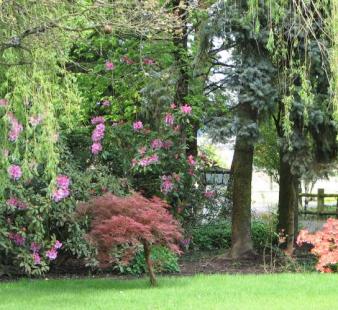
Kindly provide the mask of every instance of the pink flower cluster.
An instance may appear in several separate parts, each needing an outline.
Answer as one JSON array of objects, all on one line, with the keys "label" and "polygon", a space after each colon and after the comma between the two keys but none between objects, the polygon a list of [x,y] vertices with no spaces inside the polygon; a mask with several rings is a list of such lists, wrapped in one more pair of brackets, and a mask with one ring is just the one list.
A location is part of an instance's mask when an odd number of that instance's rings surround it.
[{"label": "pink flower cluster", "polygon": [[139,148],[138,151],[142,156],[146,153],[147,149],[148,148],[144,146],[144,147]]},{"label": "pink flower cluster", "polygon": [[143,64],[148,65],[154,65],[155,64],[155,60],[150,58],[144,58],[143,60]]},{"label": "pink flower cluster", "polygon": [[26,238],[18,233],[15,233],[11,232],[10,234],[9,232],[8,238],[12,241],[17,245],[19,246],[23,246],[25,244]]},{"label": "pink flower cluster", "polygon": [[92,120],[91,121],[93,125],[97,125],[96,126],[92,134],[92,139],[93,143],[91,147],[91,150],[92,154],[96,155],[102,151],[102,146],[101,141],[104,137],[105,132],[104,117],[100,116],[99,116],[92,118]]},{"label": "pink flower cluster", "polygon": [[8,105],[8,100],[3,98],[1,98],[0,101],[0,106],[3,106],[4,107]]},{"label": "pink flower cluster", "polygon": [[100,124],[105,122],[105,120],[103,116],[95,116],[97,117],[93,117],[91,120],[91,124],[94,125]]},{"label": "pink flower cluster", "polygon": [[196,163],[196,162],[193,155],[189,155],[187,160],[187,164],[188,163],[190,167],[188,171],[189,175],[193,176],[195,175],[194,171]]},{"label": "pink flower cluster", "polygon": [[154,149],[161,149],[163,146],[163,141],[160,139],[154,139],[151,143],[151,147]]},{"label": "pink flower cluster", "polygon": [[37,265],[41,263],[41,258],[39,254],[39,249],[40,251],[41,247],[38,243],[32,242],[31,245],[30,250],[31,248],[33,260],[35,265]]},{"label": "pink flower cluster", "polygon": [[23,126],[22,125],[16,118],[13,114],[10,114],[9,117],[11,128],[8,134],[8,139],[13,142],[17,140],[18,139],[20,134],[23,130]]},{"label": "pink flower cluster", "polygon": [[41,116],[37,115],[35,116],[31,116],[29,119],[30,124],[34,127],[38,126],[42,121],[43,119]]},{"label": "pink flower cluster", "polygon": [[192,110],[192,107],[186,104],[182,106],[181,105],[180,109],[182,113],[187,114],[191,114]]},{"label": "pink flower cluster", "polygon": [[297,243],[299,246],[305,243],[311,244],[314,246],[311,250],[311,252],[318,257],[318,262],[316,266],[316,270],[327,273],[333,272],[331,266],[338,264],[338,219],[329,218],[326,224],[324,224],[322,230],[316,232],[312,234],[307,231],[309,230],[301,230],[297,238]]},{"label": "pink flower cluster", "polygon": [[172,180],[172,176],[167,176],[165,175],[161,177],[161,192],[164,192],[162,193],[167,194],[173,190],[174,186],[174,184]]},{"label": "pink flower cluster", "polygon": [[187,161],[190,166],[195,166],[196,164],[196,162],[193,155],[189,155]]},{"label": "pink flower cluster", "polygon": [[16,165],[13,165],[9,166],[8,170],[7,170],[10,177],[12,179],[16,181],[20,179],[22,175],[22,171],[20,166]]},{"label": "pink flower cluster", "polygon": [[107,71],[111,71],[115,69],[115,66],[113,62],[109,61],[108,60],[105,64],[105,68]]},{"label": "pink flower cluster", "polygon": [[97,124],[92,134],[92,141],[95,142],[99,142],[103,139],[105,131],[105,125],[102,123],[98,124]]},{"label": "pink flower cluster", "polygon": [[165,194],[167,194],[173,190],[175,186],[175,183],[173,182],[179,182],[181,178],[179,174],[174,173],[171,175],[163,175],[161,178],[161,192]]},{"label": "pink flower cluster", "polygon": [[175,104],[174,102],[170,104],[171,109],[173,109],[173,110],[177,108],[176,102]]},{"label": "pink flower cluster", "polygon": [[213,198],[216,194],[216,192],[214,191],[205,191],[204,193],[204,197],[208,199],[209,199]]},{"label": "pink flower cluster", "polygon": [[70,184],[70,180],[68,176],[64,175],[58,175],[56,178],[56,182],[58,187],[65,189],[68,189]]},{"label": "pink flower cluster", "polygon": [[62,247],[62,243],[60,241],[56,240],[56,241],[52,248],[47,251],[46,253],[46,257],[51,261],[56,259],[58,254],[58,250]]},{"label": "pink flower cluster", "polygon": [[102,106],[105,107],[107,107],[111,105],[111,102],[108,100],[103,100],[102,102]]},{"label": "pink flower cluster", "polygon": [[165,125],[166,124],[170,126],[172,126],[174,123],[174,117],[171,113],[167,113],[164,118]]},{"label": "pink flower cluster", "polygon": [[141,131],[139,130],[143,129],[143,123],[141,121],[137,121],[133,123],[133,127],[134,131]]},{"label": "pink flower cluster", "polygon": [[171,140],[166,140],[164,141],[160,139],[154,139],[151,143],[151,147],[156,150],[157,148],[157,150],[162,148],[166,149],[170,149],[173,145],[173,141]]},{"label": "pink flower cluster", "polygon": [[140,166],[145,167],[158,162],[159,160],[159,158],[157,154],[154,154],[154,155],[142,158],[139,162]]},{"label": "pink flower cluster", "polygon": [[53,198],[55,202],[58,202],[62,200],[70,195],[69,187],[70,183],[69,177],[64,175],[58,175],[56,179],[57,188],[53,193]]},{"label": "pink flower cluster", "polygon": [[17,208],[21,210],[27,209],[27,205],[19,199],[15,197],[10,197],[7,201],[6,203],[10,206],[16,207]]}]

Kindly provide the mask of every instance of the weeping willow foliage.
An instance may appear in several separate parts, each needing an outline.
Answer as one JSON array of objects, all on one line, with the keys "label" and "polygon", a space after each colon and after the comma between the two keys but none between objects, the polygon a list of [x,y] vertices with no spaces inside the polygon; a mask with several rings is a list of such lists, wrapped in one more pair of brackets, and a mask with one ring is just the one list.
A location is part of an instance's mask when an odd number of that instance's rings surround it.
[{"label": "weeping willow foliage", "polygon": [[[120,36],[127,35],[139,36],[145,38],[169,34],[176,25],[176,18],[167,11],[165,5],[158,1],[152,0],[139,2],[135,0],[105,1],[77,0],[73,1],[47,0],[34,1],[30,0],[0,0],[0,98],[6,98],[9,103],[7,107],[0,107],[0,151],[9,150],[9,156],[1,156],[0,178],[2,191],[6,186],[7,174],[7,167],[11,164],[21,164],[26,180],[36,173],[39,165],[44,167],[44,177],[51,180],[55,177],[59,161],[59,144],[58,137],[60,130],[66,130],[76,126],[83,121],[81,99],[76,84],[76,77],[65,69],[70,60],[68,55],[73,43],[88,35],[92,32],[102,32],[116,34]],[[17,142],[8,141],[9,119],[10,112],[15,116],[24,128]],[[40,116],[43,120],[39,126],[31,126],[30,118]]]},{"label": "weeping willow foliage", "polygon": [[338,122],[338,1],[334,1],[333,4],[333,8],[332,12],[333,16],[332,23],[333,34],[334,46],[331,58],[331,62],[333,69],[332,69],[334,73],[333,88],[335,96],[334,104],[335,104],[336,119]]}]

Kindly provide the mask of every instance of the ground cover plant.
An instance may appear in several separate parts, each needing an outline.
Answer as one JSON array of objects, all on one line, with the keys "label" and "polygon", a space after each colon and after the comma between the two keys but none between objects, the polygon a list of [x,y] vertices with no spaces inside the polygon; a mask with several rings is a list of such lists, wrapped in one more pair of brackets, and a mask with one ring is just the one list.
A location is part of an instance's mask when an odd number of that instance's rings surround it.
[{"label": "ground cover plant", "polygon": [[145,279],[134,280],[102,279],[34,280],[23,280],[16,282],[6,282],[0,284],[0,309],[12,310],[21,309],[33,310],[45,309],[53,305],[53,309],[153,309],[169,310],[178,309],[217,309],[221,310],[225,309],[278,310],[295,309],[299,310],[316,309],[335,309],[338,301],[337,275],[312,274],[238,275],[199,275],[191,277],[160,277],[158,287],[149,288],[149,282]]}]

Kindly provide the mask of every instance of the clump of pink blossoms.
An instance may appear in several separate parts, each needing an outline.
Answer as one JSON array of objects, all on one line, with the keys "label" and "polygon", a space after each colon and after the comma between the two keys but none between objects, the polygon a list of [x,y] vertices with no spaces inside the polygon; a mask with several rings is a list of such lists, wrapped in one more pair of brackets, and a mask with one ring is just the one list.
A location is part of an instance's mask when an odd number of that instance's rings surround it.
[{"label": "clump of pink blossoms", "polygon": [[214,191],[205,191],[204,193],[204,197],[208,199],[209,199],[213,198],[216,194],[216,192]]},{"label": "clump of pink blossoms", "polygon": [[160,139],[154,139],[151,143],[151,147],[154,149],[161,149],[163,146],[163,141]]},{"label": "clump of pink blossoms", "polygon": [[133,123],[133,127],[134,131],[141,131],[139,130],[143,129],[143,123],[141,121],[137,121]]},{"label": "clump of pink blossoms", "polygon": [[174,117],[171,113],[167,113],[164,118],[165,125],[166,124],[172,126],[174,123]]},{"label": "clump of pink blossoms", "polygon": [[297,238],[297,243],[299,246],[305,243],[311,244],[314,246],[311,250],[311,252],[318,257],[318,262],[316,266],[316,269],[321,272],[328,273],[333,272],[332,266],[337,266],[338,262],[338,219],[329,218],[323,226],[322,230],[320,230],[312,234],[307,230],[301,230]]},{"label": "clump of pink blossoms", "polygon": [[1,98],[0,101],[0,106],[3,106],[4,107],[8,105],[8,100],[3,98]]},{"label": "clump of pink blossoms", "polygon": [[62,247],[62,243],[60,241],[56,240],[56,241],[52,248],[47,251],[46,253],[46,257],[51,261],[56,259],[58,255],[58,250]]},{"label": "clump of pink blossoms", "polygon": [[8,134],[8,139],[13,142],[17,140],[18,139],[20,134],[23,130],[23,126],[22,125],[16,118],[13,114],[11,114],[9,115],[9,119],[11,127],[11,128]]},{"label": "clump of pink blossoms", "polygon": [[195,166],[196,164],[196,162],[193,155],[189,155],[187,161],[190,166]]},{"label": "clump of pink blossoms", "polygon": [[69,187],[70,183],[70,180],[68,176],[64,175],[58,175],[56,178],[57,189],[53,192],[53,195],[52,195],[55,202],[58,202],[66,198],[70,195]]},{"label": "clump of pink blossoms", "polygon": [[92,134],[92,139],[93,143],[91,147],[91,150],[92,154],[96,155],[100,153],[102,151],[102,147],[101,140],[104,138],[105,130],[104,118],[101,116],[97,116],[92,119],[92,124],[96,124],[96,126]]},{"label": "clump of pink blossoms", "polygon": [[174,186],[174,185],[172,181],[172,176],[167,176],[165,175],[161,177],[161,192],[164,192],[162,193],[167,194],[173,190]]},{"label": "clump of pink blossoms", "polygon": [[9,233],[9,234],[8,238],[12,241],[17,245],[19,246],[23,246],[25,244],[26,238],[18,233],[11,233],[13,232]]},{"label": "clump of pink blossoms", "polygon": [[10,199],[8,199],[6,203],[10,206],[16,207],[17,208],[21,210],[27,209],[27,205],[19,199],[15,197],[10,197]]},{"label": "clump of pink blossoms", "polygon": [[105,64],[105,68],[107,71],[111,71],[115,69],[115,66],[113,62],[109,61],[108,60]]},{"label": "clump of pink blossoms", "polygon": [[192,111],[192,107],[186,104],[180,107],[182,113],[187,114],[191,114]]},{"label": "clump of pink blossoms", "polygon": [[154,65],[155,63],[155,61],[153,59],[149,58],[144,58],[143,60],[143,64],[148,65]]},{"label": "clump of pink blossoms", "polygon": [[95,116],[97,117],[93,117],[91,120],[91,124],[95,125],[97,124],[104,123],[105,121],[104,117],[102,116]]},{"label": "clump of pink blossoms", "polygon": [[70,180],[68,176],[64,175],[58,175],[56,178],[56,182],[58,187],[66,189],[67,187],[67,190],[70,184]]},{"label": "clump of pink blossoms", "polygon": [[159,158],[157,154],[154,154],[154,155],[147,157],[142,158],[139,162],[139,164],[143,167],[145,167],[158,162],[159,160]]},{"label": "clump of pink blossoms", "polygon": [[37,115],[35,116],[31,116],[29,119],[30,124],[34,127],[38,126],[42,121],[43,119],[41,116]]},{"label": "clump of pink blossoms", "polygon": [[7,170],[10,177],[12,179],[16,181],[20,179],[22,175],[22,171],[20,166],[18,165],[13,165],[9,166],[8,170]]},{"label": "clump of pink blossoms", "polygon": [[39,254],[40,253],[34,253],[32,254],[33,260],[35,265],[37,265],[41,264],[41,258]]}]

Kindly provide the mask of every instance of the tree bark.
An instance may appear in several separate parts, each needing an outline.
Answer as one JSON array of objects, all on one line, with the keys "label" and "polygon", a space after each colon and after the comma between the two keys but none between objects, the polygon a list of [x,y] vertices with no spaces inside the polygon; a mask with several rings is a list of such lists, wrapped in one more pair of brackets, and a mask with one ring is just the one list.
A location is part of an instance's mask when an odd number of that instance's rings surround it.
[{"label": "tree bark", "polygon": [[280,175],[279,188],[278,218],[277,231],[283,238],[280,239],[280,244],[290,255],[293,253],[295,236],[295,229],[297,229],[296,220],[297,218],[295,214],[298,209],[298,178],[292,173],[290,164],[287,160],[286,162],[283,150],[280,150],[280,164],[279,175]]},{"label": "tree bark", "polygon": [[[235,148],[232,166],[233,166],[233,176],[232,195],[233,199],[232,214],[232,246],[229,255],[231,259],[247,258],[255,255],[251,234],[251,185],[252,181],[254,145],[248,138],[238,135],[235,144]],[[248,104],[241,104],[238,109],[238,115],[244,124],[248,122],[256,122],[257,118],[257,111]]]},{"label": "tree bark", "polygon": [[147,266],[150,282],[150,283],[152,286],[156,286],[157,284],[156,278],[155,275],[151,258],[151,248],[150,244],[146,241],[143,242],[145,261]]},{"label": "tree bark", "polygon": [[[172,3],[175,9],[174,11],[180,18],[182,26],[179,34],[175,35],[173,42],[175,47],[174,54],[175,61],[178,69],[178,79],[176,85],[174,101],[179,105],[183,105],[189,93],[189,63],[187,59],[188,51],[188,25],[187,21],[189,4],[189,0],[172,0]],[[197,122],[192,122],[192,135],[187,140],[186,134],[182,130],[182,141],[187,146],[186,152],[187,156],[192,155],[196,157],[198,153],[197,138],[197,134],[199,126]]]}]

